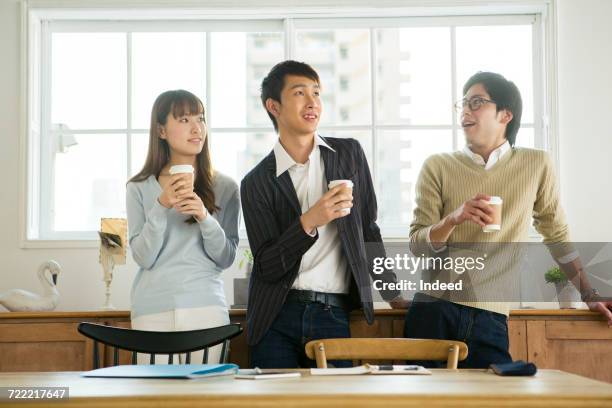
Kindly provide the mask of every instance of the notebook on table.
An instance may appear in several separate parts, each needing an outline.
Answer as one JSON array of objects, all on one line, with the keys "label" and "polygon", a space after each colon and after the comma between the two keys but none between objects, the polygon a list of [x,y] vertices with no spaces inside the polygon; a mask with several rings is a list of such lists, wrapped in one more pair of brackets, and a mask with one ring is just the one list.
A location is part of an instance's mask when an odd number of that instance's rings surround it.
[{"label": "notebook on table", "polygon": [[82,373],[83,377],[129,378],[173,378],[180,379],[197,378],[235,374],[238,370],[237,364],[180,364],[176,365],[166,364],[160,364],[158,365],[121,365],[110,367],[102,368]]}]

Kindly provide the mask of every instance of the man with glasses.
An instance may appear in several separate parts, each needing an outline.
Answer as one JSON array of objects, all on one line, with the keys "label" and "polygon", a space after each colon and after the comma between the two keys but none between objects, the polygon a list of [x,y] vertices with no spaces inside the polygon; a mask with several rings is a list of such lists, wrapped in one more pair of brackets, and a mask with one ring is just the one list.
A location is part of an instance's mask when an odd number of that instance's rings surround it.
[{"label": "man with glasses", "polygon": [[[497,243],[495,250],[499,253],[512,248],[507,243],[527,242],[530,221],[533,217],[535,229],[542,235],[552,255],[579,290],[590,309],[601,312],[612,326],[612,302],[600,302],[596,290],[592,289],[582,269],[578,255],[569,243],[569,231],[561,206],[552,162],[545,151],[514,147],[521,120],[522,102],[520,92],[514,83],[495,73],[479,72],[468,79],[463,89],[464,98],[456,104],[466,141],[463,151],[433,155],[425,161],[416,185],[416,205],[410,229],[410,250],[416,256],[446,257],[451,249]],[[417,293],[406,316],[404,333],[405,337],[461,340],[468,344],[468,358],[459,365],[464,368],[486,368],[492,363],[510,362],[507,322],[509,308],[503,283],[514,284],[515,276],[509,276],[509,268],[486,268],[471,277],[495,288],[474,299],[453,294],[455,301],[444,300],[424,293]],[[488,202],[492,195],[503,199],[503,220],[500,231],[484,233],[482,227],[492,222],[493,208]],[[426,361],[425,365],[436,366]]]}]

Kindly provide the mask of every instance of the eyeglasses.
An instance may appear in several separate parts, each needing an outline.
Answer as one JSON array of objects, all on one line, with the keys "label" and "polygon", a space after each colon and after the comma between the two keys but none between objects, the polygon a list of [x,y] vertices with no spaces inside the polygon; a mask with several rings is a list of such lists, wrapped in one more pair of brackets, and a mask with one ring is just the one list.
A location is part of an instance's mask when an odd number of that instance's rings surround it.
[{"label": "eyeglasses", "polygon": [[480,109],[484,105],[487,103],[491,103],[495,104],[495,102],[478,96],[476,96],[469,99],[464,98],[460,101],[456,102],[454,106],[456,111],[461,112],[467,105],[471,112],[476,111]]}]

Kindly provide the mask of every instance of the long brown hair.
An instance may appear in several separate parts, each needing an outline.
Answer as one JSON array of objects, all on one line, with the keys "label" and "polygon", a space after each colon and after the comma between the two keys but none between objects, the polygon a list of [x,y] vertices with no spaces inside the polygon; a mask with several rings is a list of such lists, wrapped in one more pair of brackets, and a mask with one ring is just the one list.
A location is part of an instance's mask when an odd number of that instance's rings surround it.
[{"label": "long brown hair", "polygon": [[[129,182],[137,182],[142,181],[153,175],[158,178],[163,168],[170,159],[170,148],[166,140],[160,137],[160,127],[166,125],[168,116],[171,112],[175,119],[187,115],[204,115],[205,111],[203,103],[197,96],[185,90],[170,90],[159,95],[153,105],[151,116],[148,153],[142,170],[130,179]],[[211,215],[220,209],[215,204],[215,197],[213,189],[214,171],[211,163],[208,136],[207,132],[204,136],[204,145],[202,150],[196,157],[196,171],[194,185],[194,191],[199,196],[207,210]],[[196,219],[192,217],[185,222],[194,223]]]}]

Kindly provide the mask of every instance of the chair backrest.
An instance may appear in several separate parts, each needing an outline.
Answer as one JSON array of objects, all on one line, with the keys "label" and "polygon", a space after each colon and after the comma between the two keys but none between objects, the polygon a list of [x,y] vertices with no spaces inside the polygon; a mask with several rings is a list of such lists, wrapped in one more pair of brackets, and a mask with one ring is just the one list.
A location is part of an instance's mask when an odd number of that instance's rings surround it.
[{"label": "chair backrest", "polygon": [[229,354],[229,340],[241,334],[243,330],[239,324],[231,324],[223,326],[205,329],[186,331],[163,332],[135,330],[84,322],[79,324],[78,331],[85,336],[94,340],[94,368],[99,368],[98,342],[105,344],[114,348],[113,364],[118,365],[118,349],[132,351],[132,364],[136,364],[136,353],[150,354],[150,364],[155,364],[155,354],[169,355],[169,364],[173,363],[173,355],[186,353],[186,363],[190,363],[190,353],[199,350],[204,350],[203,363],[208,363],[208,348],[223,343],[221,355],[221,362],[227,362]]},{"label": "chair backrest", "polygon": [[339,339],[321,339],[308,342],[305,347],[306,356],[315,360],[318,368],[327,368],[327,360],[348,360],[352,359],[365,360],[424,360],[447,361],[447,368],[456,369],[458,361],[463,360],[467,357],[468,351],[467,345],[460,341],[425,339],[397,338],[343,338]]}]

